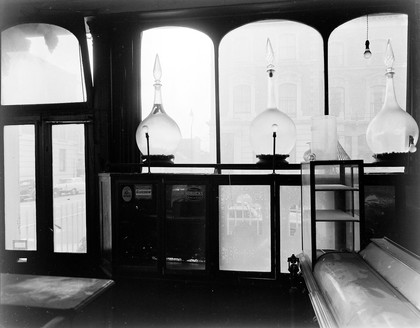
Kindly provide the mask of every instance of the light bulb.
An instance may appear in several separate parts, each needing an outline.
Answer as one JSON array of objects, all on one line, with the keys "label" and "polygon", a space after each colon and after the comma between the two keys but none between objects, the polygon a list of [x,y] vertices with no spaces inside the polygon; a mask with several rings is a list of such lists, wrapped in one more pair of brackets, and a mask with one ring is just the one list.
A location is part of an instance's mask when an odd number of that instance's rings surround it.
[{"label": "light bulb", "polygon": [[364,53],[364,57],[365,59],[369,59],[370,58],[372,54],[369,49],[366,49]]},{"label": "light bulb", "polygon": [[372,54],[370,50],[369,45],[370,44],[369,40],[366,40],[365,45],[364,57],[365,59],[369,59],[370,58]]}]

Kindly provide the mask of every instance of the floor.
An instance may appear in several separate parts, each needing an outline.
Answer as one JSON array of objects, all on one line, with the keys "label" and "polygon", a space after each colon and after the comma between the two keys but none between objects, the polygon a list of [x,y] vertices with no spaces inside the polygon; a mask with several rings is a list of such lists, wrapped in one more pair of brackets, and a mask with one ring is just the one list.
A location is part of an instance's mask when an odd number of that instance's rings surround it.
[{"label": "floor", "polygon": [[291,291],[287,288],[275,287],[265,285],[239,284],[212,284],[175,282],[129,281],[120,281],[113,287],[111,304],[111,311],[106,319],[109,327],[262,327],[319,327],[314,318],[314,313],[307,293],[297,290]]},{"label": "floor", "polygon": [[314,317],[314,313],[308,296],[304,288],[292,289],[287,286],[282,287],[276,284],[256,283],[219,283],[128,279],[124,279],[119,281],[97,301],[90,304],[80,313],[64,324],[54,316],[61,315],[52,313],[25,310],[24,314],[3,311],[3,315],[7,314],[9,324],[0,319],[0,327],[14,327],[18,328],[31,327],[41,327],[50,321],[49,327],[93,328],[100,327],[114,328],[149,327],[250,327],[264,328],[269,327],[287,327],[306,328],[319,327]]}]

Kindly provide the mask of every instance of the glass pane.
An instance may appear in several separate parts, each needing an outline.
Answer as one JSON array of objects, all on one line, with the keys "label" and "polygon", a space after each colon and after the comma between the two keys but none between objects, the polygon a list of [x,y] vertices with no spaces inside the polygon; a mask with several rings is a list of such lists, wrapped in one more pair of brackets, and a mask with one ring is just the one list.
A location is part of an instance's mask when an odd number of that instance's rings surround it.
[{"label": "glass pane", "polygon": [[86,253],[86,199],[85,192],[86,188],[85,177],[85,145],[84,124],[62,124],[62,125],[52,125],[53,161],[53,193],[54,197],[53,202],[54,211],[53,215],[54,225],[54,252],[77,253]]},{"label": "glass pane", "polygon": [[77,38],[67,30],[57,26],[46,24],[22,24],[10,28],[2,32],[1,43],[1,105],[81,102],[86,100],[79,44]]},{"label": "glass pane", "polygon": [[[405,110],[406,102],[407,60],[407,41],[408,19],[406,14],[383,14],[381,15],[369,15],[368,20],[365,16],[349,21],[335,29],[331,34],[328,44],[329,58],[329,102],[330,114],[337,116],[337,126],[339,142],[351,159],[362,159],[368,162],[373,162],[372,152],[368,147],[366,141],[366,133],[367,127],[372,118],[377,114],[383,105],[385,93],[385,69],[384,58],[388,38],[391,41],[395,57],[394,69],[395,71],[394,82],[396,97],[400,106]],[[367,33],[367,26],[372,55],[368,60],[364,56],[365,44]]]},{"label": "glass pane", "polygon": [[353,251],[354,249],[353,231],[354,227],[352,222],[340,222],[337,221],[333,222],[316,222],[316,242],[317,254],[318,256],[324,252],[333,250],[344,251]]},{"label": "glass pane", "polygon": [[250,137],[250,124],[255,117],[267,108],[267,77],[266,44],[269,37],[274,53],[275,77],[275,90],[277,107],[291,118],[297,127],[297,142],[288,159],[290,163],[301,162],[310,140],[310,125],[308,120],[311,116],[323,113],[324,108],[323,91],[323,43],[320,34],[312,28],[300,23],[289,21],[262,21],[245,25],[230,32],[222,39],[219,50],[220,93],[221,159],[223,163],[253,163],[257,161],[255,153],[251,146]]},{"label": "glass pane", "polygon": [[270,186],[240,185],[230,186],[219,186],[219,266],[220,270],[258,272],[271,272],[271,245]]},{"label": "glass pane", "polygon": [[155,183],[144,183],[132,185],[133,181],[131,180],[126,182],[121,182],[118,187],[118,200],[116,204],[119,215],[118,220],[117,242],[118,244],[118,262],[124,265],[135,266],[140,266],[146,269],[157,270],[160,251],[159,242],[159,201],[158,185]]},{"label": "glass pane", "polygon": [[36,250],[36,207],[35,162],[35,130],[33,125],[4,126],[4,171],[5,203],[5,248],[8,250]]},{"label": "glass pane", "polygon": [[302,210],[302,223],[301,221],[302,229],[302,251],[312,260],[312,231],[311,200],[311,195],[310,180],[311,178],[310,165],[307,161],[306,163],[302,163],[301,169],[302,183],[302,191],[301,195],[302,205],[301,212]]},{"label": "glass pane", "polygon": [[205,250],[206,252],[206,200],[205,185],[167,185],[166,190],[166,268],[172,270],[204,270],[206,261]]},{"label": "glass pane", "polygon": [[366,240],[370,240],[372,238],[380,238],[387,237],[393,240],[397,240],[399,232],[396,226],[398,226],[398,213],[396,205],[396,190],[395,186],[389,185],[374,186],[370,185],[365,185],[364,188],[365,220]]},{"label": "glass pane", "polygon": [[94,67],[93,62],[93,38],[90,32],[86,34],[88,52],[89,54],[89,60],[91,75],[92,80],[92,84],[94,84],[94,80],[93,78],[94,70],[93,72]]},{"label": "glass pane", "polygon": [[141,118],[146,118],[152,110],[154,98],[154,81],[153,70],[156,53],[159,55],[162,71],[161,81],[162,85],[162,103],[167,114],[176,121],[181,131],[182,139],[175,153],[174,163],[214,163],[216,159],[215,152],[215,134],[214,67],[214,48],[211,39],[201,32],[189,28],[173,27],[163,27],[143,31],[141,43],[141,96],[142,102]]},{"label": "glass pane", "polygon": [[281,272],[288,273],[288,264],[287,259],[293,254],[297,255],[302,252],[301,221],[301,186],[280,186],[280,245],[281,253],[280,258]]}]

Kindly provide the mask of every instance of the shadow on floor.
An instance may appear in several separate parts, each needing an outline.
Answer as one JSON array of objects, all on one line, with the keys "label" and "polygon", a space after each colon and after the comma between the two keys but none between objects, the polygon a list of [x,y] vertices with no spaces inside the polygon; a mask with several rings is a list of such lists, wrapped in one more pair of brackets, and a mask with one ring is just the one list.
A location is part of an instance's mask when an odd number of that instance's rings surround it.
[{"label": "shadow on floor", "polygon": [[107,319],[109,327],[262,327],[319,327],[314,320],[314,313],[307,293],[300,291],[290,292],[288,288],[248,285],[205,284],[177,282],[135,281],[118,281],[112,291],[112,303]]},{"label": "shadow on floor", "polygon": [[9,307],[0,306],[0,328],[33,328],[37,327],[52,328],[98,328],[171,327],[193,328],[224,327],[242,328],[253,327],[264,328],[271,327],[312,328],[319,327],[314,319],[315,315],[309,298],[303,287],[290,292],[289,285],[282,287],[273,282],[266,284],[249,282],[243,283],[226,283],[156,280],[123,279],[117,281],[109,290],[93,301],[74,312],[59,312],[41,308]]}]

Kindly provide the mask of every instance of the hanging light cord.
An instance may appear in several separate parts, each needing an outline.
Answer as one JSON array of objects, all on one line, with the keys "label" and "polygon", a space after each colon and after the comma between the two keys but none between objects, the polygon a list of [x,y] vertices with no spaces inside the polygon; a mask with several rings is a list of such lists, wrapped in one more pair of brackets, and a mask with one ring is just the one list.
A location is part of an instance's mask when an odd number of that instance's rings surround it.
[{"label": "hanging light cord", "polygon": [[370,44],[369,39],[369,24],[368,13],[366,16],[366,34],[365,49],[364,54],[363,54],[365,59],[369,59],[371,56],[372,55],[369,47]]},{"label": "hanging light cord", "polygon": [[366,40],[369,40],[369,15],[366,15]]},{"label": "hanging light cord", "polygon": [[367,41],[369,39],[368,35],[369,25],[369,16],[367,13],[366,26],[366,37]]}]

